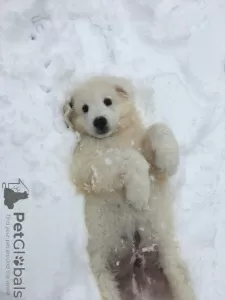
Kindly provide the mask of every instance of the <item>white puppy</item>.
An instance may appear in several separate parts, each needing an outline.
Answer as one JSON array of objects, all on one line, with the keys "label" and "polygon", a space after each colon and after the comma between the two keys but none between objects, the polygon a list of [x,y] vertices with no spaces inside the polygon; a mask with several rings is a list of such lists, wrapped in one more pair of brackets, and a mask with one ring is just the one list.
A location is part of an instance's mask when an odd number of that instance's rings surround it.
[{"label": "white puppy", "polygon": [[156,244],[159,249],[160,263],[163,268],[172,290],[173,299],[180,300],[191,300],[196,299],[189,284],[188,273],[184,263],[179,256],[179,251],[174,238],[172,206],[172,196],[168,188],[168,176],[173,175],[176,171],[179,161],[179,154],[177,142],[171,130],[165,124],[156,124],[147,129],[142,124],[133,102],[134,89],[131,83],[123,78],[108,76],[98,76],[88,80],[75,89],[70,102],[66,103],[64,107],[64,114],[67,125],[80,133],[81,139],[75,151],[72,166],[72,177],[78,190],[84,194],[86,199],[85,211],[86,215],[86,222],[89,234],[88,249],[92,269],[99,285],[99,289],[103,299],[112,300],[120,300],[121,296],[115,277],[109,265],[124,257],[130,251],[135,232],[139,232],[142,247],[149,247]]}]

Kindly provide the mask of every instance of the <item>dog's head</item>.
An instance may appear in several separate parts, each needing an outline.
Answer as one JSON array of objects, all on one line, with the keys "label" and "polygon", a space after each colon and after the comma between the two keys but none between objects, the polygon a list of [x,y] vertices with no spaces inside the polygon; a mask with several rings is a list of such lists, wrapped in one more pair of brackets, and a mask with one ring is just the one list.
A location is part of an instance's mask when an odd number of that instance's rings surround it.
[{"label": "dog's head", "polygon": [[96,138],[103,138],[109,136],[118,131],[128,126],[131,119],[132,119],[131,114],[134,109],[132,100],[133,96],[133,88],[130,82],[123,78],[108,76],[103,77],[97,76],[99,77],[93,77],[82,84],[74,91],[70,100],[64,107],[64,114],[66,123],[72,127],[75,130],[82,134],[87,134]]}]

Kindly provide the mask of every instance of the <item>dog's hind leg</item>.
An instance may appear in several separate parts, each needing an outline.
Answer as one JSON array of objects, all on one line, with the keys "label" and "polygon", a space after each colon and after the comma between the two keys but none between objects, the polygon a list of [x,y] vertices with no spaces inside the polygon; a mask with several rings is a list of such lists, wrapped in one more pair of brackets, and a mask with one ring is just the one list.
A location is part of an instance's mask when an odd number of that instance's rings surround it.
[{"label": "dog's hind leg", "polygon": [[[179,246],[175,238],[174,218],[173,211],[173,196],[172,191],[168,188],[166,183],[159,185],[155,186],[155,191],[159,196],[151,198],[152,206],[154,208],[151,212],[151,218],[153,221],[158,242],[156,241],[159,247],[159,260],[171,287],[173,296],[175,300],[195,300],[196,298],[191,284],[191,280],[187,266],[184,261],[181,257]],[[158,188],[158,193],[156,190]]]},{"label": "dog's hind leg", "polygon": [[94,254],[95,255],[91,255],[91,264],[92,270],[98,284],[101,297],[102,300],[121,300],[120,293],[117,286],[117,283],[113,275],[107,267],[106,264],[107,264],[104,258],[104,254],[103,256],[100,250],[99,252]]}]

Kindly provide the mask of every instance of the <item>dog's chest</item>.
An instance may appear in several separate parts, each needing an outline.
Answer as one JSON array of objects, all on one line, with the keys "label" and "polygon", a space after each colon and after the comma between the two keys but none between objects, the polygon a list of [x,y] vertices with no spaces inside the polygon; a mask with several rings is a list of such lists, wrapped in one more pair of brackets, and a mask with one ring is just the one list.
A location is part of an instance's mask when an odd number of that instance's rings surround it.
[{"label": "dog's chest", "polygon": [[102,152],[106,152],[107,150],[114,149],[130,149],[132,148],[141,151],[141,147],[144,133],[142,129],[143,128],[131,128],[119,135],[111,136],[107,138],[100,139],[96,139],[88,137],[83,138],[81,141],[80,146],[82,150],[87,149],[84,151],[92,151],[92,154]]},{"label": "dog's chest", "polygon": [[[83,136],[75,151],[74,155],[73,172],[72,176],[77,186],[79,185],[81,190],[84,190],[84,184],[87,189],[88,183],[97,181],[101,184],[104,180],[103,176],[109,172],[117,177],[116,165],[121,164],[121,157],[123,157],[123,150],[134,149],[141,152],[141,134],[131,135],[125,134],[127,135],[113,136],[107,138],[101,139],[97,139],[87,136]],[[118,189],[121,184],[120,180],[117,187]]]},{"label": "dog's chest", "polygon": [[84,157],[95,159],[93,158],[97,157],[104,157],[104,154],[112,150],[134,149],[141,151],[141,144],[139,140],[132,139],[130,140],[123,139],[119,140],[113,139],[107,141],[106,139],[103,141],[95,141],[94,143],[90,142],[82,141],[78,147],[76,152],[75,155],[77,154],[77,158],[81,155]]}]

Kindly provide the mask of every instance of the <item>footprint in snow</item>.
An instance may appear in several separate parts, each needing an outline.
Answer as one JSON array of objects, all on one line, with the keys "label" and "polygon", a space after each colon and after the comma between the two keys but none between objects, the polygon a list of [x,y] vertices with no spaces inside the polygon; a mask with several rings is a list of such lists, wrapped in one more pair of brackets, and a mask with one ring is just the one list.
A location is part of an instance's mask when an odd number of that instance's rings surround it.
[{"label": "footprint in snow", "polygon": [[49,27],[50,21],[48,17],[46,16],[38,15],[31,17],[31,22],[34,27],[35,31],[35,33],[33,33],[30,35],[30,39],[32,40],[36,40],[37,39],[37,35],[41,33],[47,28]]}]

